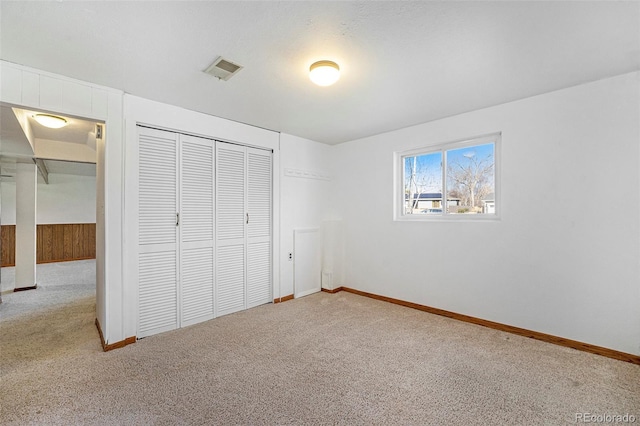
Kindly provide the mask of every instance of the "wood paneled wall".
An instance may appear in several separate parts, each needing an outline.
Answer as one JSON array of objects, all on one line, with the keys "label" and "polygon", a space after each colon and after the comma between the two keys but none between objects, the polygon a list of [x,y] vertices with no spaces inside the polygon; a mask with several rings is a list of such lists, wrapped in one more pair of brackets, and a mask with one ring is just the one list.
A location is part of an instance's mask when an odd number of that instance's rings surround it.
[{"label": "wood paneled wall", "polygon": [[[89,224],[47,224],[37,225],[36,237],[37,263],[44,263],[88,259],[94,259],[96,255],[95,233],[96,227],[94,223]],[[2,266],[15,266],[15,225],[3,225],[1,234],[2,246]]]},{"label": "wood paneled wall", "polygon": [[0,228],[0,237],[1,249],[0,258],[1,266],[15,266],[15,225],[2,225]]}]

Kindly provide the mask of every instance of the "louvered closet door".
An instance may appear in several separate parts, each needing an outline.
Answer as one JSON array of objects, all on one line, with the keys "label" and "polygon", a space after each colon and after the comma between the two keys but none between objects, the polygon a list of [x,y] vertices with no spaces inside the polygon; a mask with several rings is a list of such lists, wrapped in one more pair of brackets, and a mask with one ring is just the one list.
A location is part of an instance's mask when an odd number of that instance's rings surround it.
[{"label": "louvered closet door", "polygon": [[139,182],[138,231],[139,248],[138,253],[138,336],[142,337],[176,328],[178,324],[177,303],[177,232],[176,222],[177,202],[177,134],[148,128],[138,127]]},{"label": "louvered closet door", "polygon": [[245,230],[246,212],[245,208],[246,188],[246,148],[226,143],[216,142],[216,242],[217,246],[216,263],[216,315],[219,316],[245,309]]},{"label": "louvered closet door", "polygon": [[185,135],[180,135],[180,273],[180,307],[181,327],[210,319],[214,317],[214,170],[214,141]]},{"label": "louvered closet door", "polygon": [[271,237],[272,221],[272,152],[247,147],[247,209],[248,213],[247,234],[247,308],[263,304],[272,301],[272,257],[271,253],[272,241]]}]

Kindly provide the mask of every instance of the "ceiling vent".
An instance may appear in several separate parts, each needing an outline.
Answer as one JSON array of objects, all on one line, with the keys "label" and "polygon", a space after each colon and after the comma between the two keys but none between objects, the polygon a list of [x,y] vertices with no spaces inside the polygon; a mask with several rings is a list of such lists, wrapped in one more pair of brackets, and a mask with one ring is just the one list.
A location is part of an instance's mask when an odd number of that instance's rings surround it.
[{"label": "ceiling vent", "polygon": [[243,67],[243,66],[237,64],[225,59],[219,56],[204,72],[218,78],[218,79],[226,81],[239,72]]}]

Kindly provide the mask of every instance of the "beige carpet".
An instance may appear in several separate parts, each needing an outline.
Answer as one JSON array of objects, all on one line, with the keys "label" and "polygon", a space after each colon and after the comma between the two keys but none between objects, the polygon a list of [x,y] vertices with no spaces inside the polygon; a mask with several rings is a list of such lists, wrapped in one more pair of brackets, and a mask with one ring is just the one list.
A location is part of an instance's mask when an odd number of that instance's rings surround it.
[{"label": "beige carpet", "polygon": [[267,305],[179,330],[150,337],[119,350],[102,353],[94,323],[95,314],[93,296],[31,314],[19,315],[0,320],[0,425],[43,424],[162,424],[395,424],[412,425],[435,424],[552,424],[573,423],[577,412],[597,414],[633,414],[640,421],[640,367],[635,365],[492,330],[343,292],[335,295],[321,293],[275,305]]},{"label": "beige carpet", "polygon": [[6,267],[0,268],[0,289],[3,299],[6,303],[0,306],[0,321],[37,311],[41,312],[70,304],[84,298],[95,298],[96,278],[95,260],[79,260],[81,261],[61,262],[41,264],[36,265],[37,271],[36,275],[38,287],[37,291],[26,291],[21,293],[13,294],[15,286],[15,267]]}]

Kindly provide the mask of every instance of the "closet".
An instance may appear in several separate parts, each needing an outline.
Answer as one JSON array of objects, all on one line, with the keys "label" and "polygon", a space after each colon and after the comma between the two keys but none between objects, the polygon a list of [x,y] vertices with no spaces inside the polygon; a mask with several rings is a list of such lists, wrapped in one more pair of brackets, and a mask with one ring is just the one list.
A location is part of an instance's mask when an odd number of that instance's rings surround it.
[{"label": "closet", "polygon": [[138,338],[189,325],[272,301],[272,152],[205,138],[138,126]]}]

